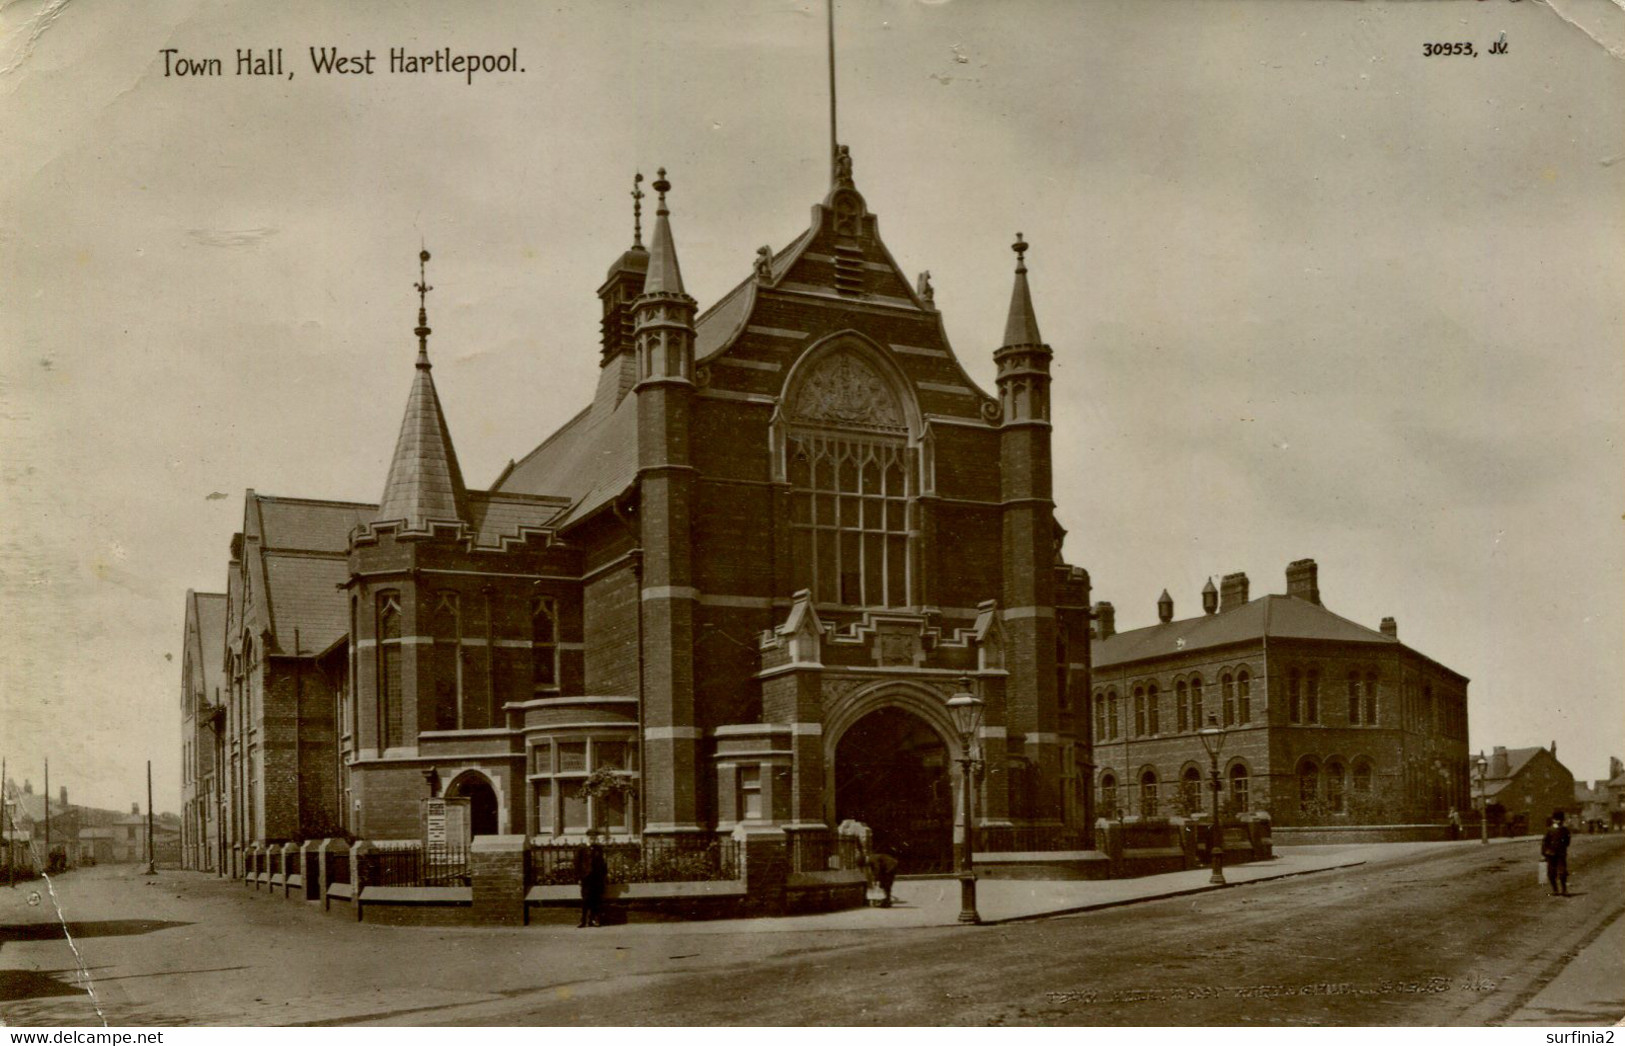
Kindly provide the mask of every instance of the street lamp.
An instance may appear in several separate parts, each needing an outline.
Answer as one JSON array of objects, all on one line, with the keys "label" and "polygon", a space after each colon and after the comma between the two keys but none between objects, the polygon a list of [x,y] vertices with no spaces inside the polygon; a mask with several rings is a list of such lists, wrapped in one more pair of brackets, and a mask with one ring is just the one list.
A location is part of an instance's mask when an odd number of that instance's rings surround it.
[{"label": "street lamp", "polygon": [[1221,787],[1221,779],[1218,766],[1218,758],[1224,736],[1224,729],[1219,725],[1216,715],[1210,711],[1207,718],[1207,724],[1197,732],[1201,742],[1210,759],[1210,782],[1213,793],[1213,815],[1211,831],[1210,849],[1212,872],[1209,882],[1214,885],[1226,885],[1222,869],[1222,827],[1220,823],[1219,802]]},{"label": "street lamp", "polygon": [[1481,753],[1474,762],[1475,773],[1477,784],[1478,800],[1481,828],[1481,843],[1487,844],[1488,840],[1487,825],[1487,795],[1485,791],[1485,780],[1487,775],[1488,759]]},{"label": "street lamp", "polygon": [[981,767],[981,761],[975,756],[973,748],[984,710],[984,702],[971,692],[969,676],[961,676],[960,691],[947,700],[947,708],[961,740],[961,754],[959,761],[962,779],[964,834],[959,877],[961,884],[962,906],[958,919],[960,923],[975,924],[980,922],[976,901],[976,885],[973,861],[974,833],[973,810],[974,777]]}]

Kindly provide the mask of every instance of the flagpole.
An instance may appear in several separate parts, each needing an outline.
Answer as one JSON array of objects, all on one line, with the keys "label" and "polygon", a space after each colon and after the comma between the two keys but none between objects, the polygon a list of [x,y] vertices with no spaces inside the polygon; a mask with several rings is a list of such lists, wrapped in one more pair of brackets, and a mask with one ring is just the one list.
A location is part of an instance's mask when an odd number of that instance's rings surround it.
[{"label": "flagpole", "polygon": [[838,147],[836,113],[836,74],[833,9],[835,0],[826,0],[829,92],[830,140],[829,158],[832,176]]}]

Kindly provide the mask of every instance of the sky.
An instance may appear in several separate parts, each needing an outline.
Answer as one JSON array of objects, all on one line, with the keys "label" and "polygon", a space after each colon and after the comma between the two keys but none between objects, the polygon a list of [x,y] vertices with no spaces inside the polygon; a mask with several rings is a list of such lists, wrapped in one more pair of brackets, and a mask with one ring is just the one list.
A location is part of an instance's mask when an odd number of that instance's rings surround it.
[{"label": "sky", "polygon": [[[1625,64],[1548,4],[1503,2],[1356,3],[838,0],[839,134],[890,250],[909,274],[929,268],[950,337],[969,374],[989,391],[1010,290],[1013,233],[1024,232],[1040,329],[1054,350],[1055,494],[1069,561],[1086,567],[1124,629],[1152,623],[1164,587],[1188,617],[1207,578],[1245,570],[1255,595],[1283,591],[1286,563],[1315,557],[1326,606],[1367,626],[1393,615],[1403,641],[1470,678],[1470,747],[1548,745],[1579,778],[1605,777],[1609,755],[1623,755],[1625,275]],[[0,748],[12,776],[67,785],[74,801],[119,808],[140,797],[151,758],[159,810],[179,806],[181,639],[185,590],[221,591],[244,492],[371,501],[379,497],[413,369],[418,249],[429,247],[435,376],[466,478],[482,487],[582,407],[597,375],[598,283],[629,239],[632,173],[666,167],[685,281],[703,308],[748,273],[757,247],[792,240],[827,187],[828,112],[823,7],[817,0],[446,5],[433,3],[262,4],[159,0],[136,6],[16,0],[0,8],[0,567]],[[390,48],[518,55],[522,72],[465,77],[388,73]],[[310,47],[376,54],[374,75],[317,76]],[[238,48],[283,48],[282,77],[233,76]],[[191,59],[222,58],[223,77],[165,76],[164,48]],[[1472,42],[1479,56],[1423,57],[1424,42]]]}]

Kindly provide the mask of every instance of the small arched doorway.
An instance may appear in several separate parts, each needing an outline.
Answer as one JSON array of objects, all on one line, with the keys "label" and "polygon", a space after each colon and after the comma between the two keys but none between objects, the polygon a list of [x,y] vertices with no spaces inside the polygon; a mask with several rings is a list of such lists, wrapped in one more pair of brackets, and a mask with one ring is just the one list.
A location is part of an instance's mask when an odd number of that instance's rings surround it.
[{"label": "small arched doorway", "polygon": [[494,789],[487,778],[477,773],[466,773],[456,779],[446,793],[448,798],[461,798],[469,800],[470,832],[474,836],[499,834],[498,823],[498,804]]},{"label": "small arched doorway", "polygon": [[874,850],[897,856],[902,874],[951,871],[954,824],[954,795],[947,747],[942,737],[922,719],[900,708],[886,707],[864,716],[841,736],[836,746],[834,772],[836,822],[858,820],[872,829]]}]

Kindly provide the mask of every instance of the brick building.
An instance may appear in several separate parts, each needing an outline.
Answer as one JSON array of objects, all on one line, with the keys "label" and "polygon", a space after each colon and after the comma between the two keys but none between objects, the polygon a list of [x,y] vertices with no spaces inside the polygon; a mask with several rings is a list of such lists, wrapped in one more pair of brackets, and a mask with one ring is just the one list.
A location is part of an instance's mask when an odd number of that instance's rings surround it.
[{"label": "brick building", "polygon": [[222,671],[225,648],[226,595],[222,594],[187,591],[183,633],[181,683],[182,756],[181,788],[182,802],[180,847],[182,867],[215,871],[220,865],[220,820],[224,811],[223,778],[217,774],[225,714]]},{"label": "brick building", "polygon": [[1554,811],[1564,811],[1567,816],[1578,817],[1581,811],[1575,795],[1575,781],[1571,771],[1557,759],[1554,740],[1550,747],[1508,748],[1496,745],[1487,756],[1482,788],[1475,782],[1473,788],[1473,806],[1486,810],[1490,824],[1505,824],[1514,832],[1540,830]]},{"label": "brick building", "polygon": [[1049,350],[1039,333],[1019,234],[1011,303],[991,396],[968,378],[948,342],[927,276],[910,282],[883,244],[843,146],[807,229],[702,312],[684,289],[662,171],[653,235],[618,254],[598,292],[602,339],[571,364],[599,368],[593,401],[481,491],[465,484],[432,377],[425,283],[420,284],[416,361],[399,438],[378,505],[247,496],[243,529],[233,541],[224,626],[223,787],[227,836],[233,846],[347,832],[373,839],[417,836],[420,800],[436,792],[467,799],[474,832],[576,838],[593,826],[613,834],[704,838],[749,820],[816,837],[853,818],[916,869],[944,865],[955,832],[958,740],[945,706],[964,678],[985,702],[978,821],[1029,846],[1073,846],[1092,819],[1088,775],[1089,577],[1064,561],[1051,498]]},{"label": "brick building", "polygon": [[1286,594],[1250,599],[1247,575],[1234,573],[1203,589],[1203,614],[1176,620],[1172,597],[1162,592],[1156,625],[1117,633],[1112,604],[1096,604],[1092,684],[1097,794],[1102,813],[1148,817],[1201,812],[1208,809],[1210,761],[1195,733],[1212,714],[1225,730],[1220,758],[1224,800],[1236,812],[1265,811],[1280,825],[1441,822],[1451,808],[1468,809],[1467,679],[1400,642],[1392,617],[1374,631],[1333,613],[1322,604],[1315,561],[1299,560],[1287,567]]}]

